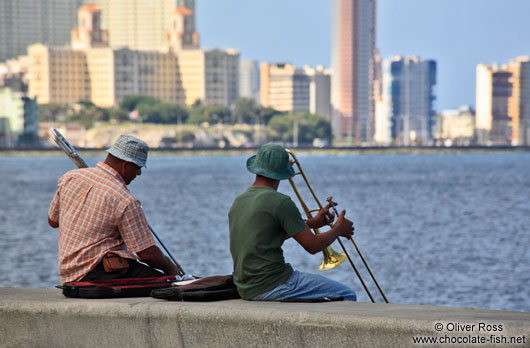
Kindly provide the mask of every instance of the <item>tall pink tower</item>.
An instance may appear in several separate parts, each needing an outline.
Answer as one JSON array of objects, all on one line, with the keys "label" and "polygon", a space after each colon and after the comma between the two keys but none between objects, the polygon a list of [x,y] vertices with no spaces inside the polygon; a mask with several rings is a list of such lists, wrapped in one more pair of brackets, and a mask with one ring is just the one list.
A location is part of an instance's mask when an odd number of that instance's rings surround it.
[{"label": "tall pink tower", "polygon": [[368,144],[373,141],[374,129],[374,98],[375,58],[376,48],[375,44],[376,30],[376,0],[333,0],[332,57],[332,100],[333,108],[332,129],[335,144]]}]

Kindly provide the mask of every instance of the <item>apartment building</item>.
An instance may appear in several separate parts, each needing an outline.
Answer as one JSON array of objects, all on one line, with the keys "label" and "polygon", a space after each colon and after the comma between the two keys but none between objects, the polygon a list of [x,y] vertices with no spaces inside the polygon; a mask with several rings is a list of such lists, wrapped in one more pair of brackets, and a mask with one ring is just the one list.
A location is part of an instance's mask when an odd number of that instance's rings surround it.
[{"label": "apartment building", "polygon": [[511,124],[512,135],[511,140],[513,145],[530,145],[530,56],[514,58],[508,65],[507,70],[511,73],[512,93],[508,100],[508,115],[511,120]]},{"label": "apartment building", "polygon": [[310,79],[310,86],[309,90],[310,100],[310,106],[309,111],[312,113],[321,115],[329,121],[331,121],[332,112],[331,101],[331,75],[330,70],[325,68],[322,66],[318,66],[315,68],[305,65],[304,70],[306,74]]},{"label": "apartment building", "polygon": [[[86,0],[85,3],[91,3],[101,9],[101,27],[109,32],[109,47],[126,47],[132,50],[138,50],[157,51],[166,45],[168,35],[171,35],[169,28],[177,23],[178,27],[173,26],[173,33],[177,33],[174,38],[179,38],[187,48],[199,48],[199,35],[195,28],[195,0],[158,0],[154,1],[146,0]],[[174,23],[172,16],[177,11],[184,16],[183,21]]]},{"label": "apartment building", "polygon": [[479,64],[476,68],[476,118],[475,122],[478,143],[482,145],[506,145],[511,144],[512,138],[512,131],[511,118],[508,111],[508,106],[512,93],[512,73],[505,67],[501,67],[496,64],[491,65]]},{"label": "apartment building", "polygon": [[101,29],[101,9],[89,4],[79,8],[79,27],[72,30],[72,48],[49,47],[41,44],[31,45],[28,50],[30,65],[30,75],[29,92],[37,96],[39,103],[73,103],[83,100],[89,100],[98,106],[107,107],[116,105],[128,94],[148,95],[164,101],[181,105],[191,105],[198,99],[206,105],[228,105],[238,98],[239,60],[239,52],[232,50],[211,50],[189,49],[184,38],[188,36],[186,32],[179,32],[183,27],[177,24],[182,24],[189,15],[188,11],[181,8],[171,12],[170,19],[174,26],[170,27],[165,44],[157,50],[135,50],[126,47],[118,48],[110,47],[108,40],[110,36],[106,30]]},{"label": "apartment building", "polygon": [[279,111],[289,112],[306,111],[310,111],[310,77],[306,75],[305,71],[288,63],[272,63],[262,62],[260,69],[260,96],[261,106],[274,108]]},{"label": "apartment building", "polygon": [[240,97],[251,98],[259,104],[260,100],[260,70],[258,62],[253,60],[241,60],[240,62],[239,79]]},{"label": "apartment building", "polygon": [[48,0],[44,1],[26,0],[0,0],[0,62],[26,54],[28,46],[35,43],[41,43],[52,46],[60,46],[67,45],[70,40],[70,30],[76,26],[77,13],[78,8],[83,4],[83,0]]},{"label": "apartment building", "polygon": [[391,143],[405,146],[421,144],[425,145],[430,143],[432,139],[432,129],[434,122],[435,113],[433,109],[434,95],[434,87],[436,83],[436,62],[432,60],[425,60],[418,56],[394,56],[382,62],[382,73],[381,104],[377,109],[375,139],[378,144],[387,145]]}]

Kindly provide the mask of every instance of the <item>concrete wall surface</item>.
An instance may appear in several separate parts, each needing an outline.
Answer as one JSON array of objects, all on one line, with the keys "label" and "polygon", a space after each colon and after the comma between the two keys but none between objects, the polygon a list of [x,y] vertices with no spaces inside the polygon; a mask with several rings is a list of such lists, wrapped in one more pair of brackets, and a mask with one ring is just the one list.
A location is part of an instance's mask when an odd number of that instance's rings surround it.
[{"label": "concrete wall surface", "polygon": [[[229,347],[449,347],[453,346],[470,347],[530,347],[530,313],[430,306],[344,302],[320,303],[271,303],[236,300],[203,303],[183,302],[172,302],[150,298],[104,299],[98,300],[65,298],[58,289],[0,288],[0,347]],[[432,341],[420,344],[413,341],[424,338]]]}]

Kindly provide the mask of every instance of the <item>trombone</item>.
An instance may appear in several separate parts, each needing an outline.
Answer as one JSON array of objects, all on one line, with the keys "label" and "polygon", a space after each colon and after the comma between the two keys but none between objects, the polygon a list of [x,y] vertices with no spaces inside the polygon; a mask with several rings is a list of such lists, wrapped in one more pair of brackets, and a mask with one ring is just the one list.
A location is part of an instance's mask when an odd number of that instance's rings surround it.
[{"label": "trombone", "polygon": [[[52,127],[51,131],[54,137],[53,139],[57,146],[63,150],[66,154],[78,168],[87,168],[89,167],[87,163],[78,153],[75,149],[57,129]],[[153,229],[148,222],[148,227],[150,231],[164,249],[173,262],[176,266],[180,273],[180,275],[186,275],[183,269],[178,262],[177,262]]]},{"label": "trombone", "polygon": [[[347,259],[350,263],[371,301],[376,303],[366,284],[341,240],[336,238],[344,252],[337,252],[330,246],[329,246],[323,250],[324,258],[318,269],[322,271],[330,269],[337,266]],[[312,218],[314,212],[318,212],[323,207],[316,196],[299,162],[294,154],[291,150],[287,149],[287,151],[290,157],[290,163],[292,166],[296,165],[295,171],[295,175],[301,175],[307,187],[311,193],[318,207],[317,209],[310,209],[308,208],[292,178],[288,179],[307,217],[308,218]],[[350,239],[354,246],[365,267],[384,300],[387,304],[389,302],[359,249],[352,237],[351,239]],[[339,215],[335,207],[335,204],[332,197],[328,197],[327,200],[330,204],[336,216]],[[313,229],[315,234],[321,233],[318,228]]]}]

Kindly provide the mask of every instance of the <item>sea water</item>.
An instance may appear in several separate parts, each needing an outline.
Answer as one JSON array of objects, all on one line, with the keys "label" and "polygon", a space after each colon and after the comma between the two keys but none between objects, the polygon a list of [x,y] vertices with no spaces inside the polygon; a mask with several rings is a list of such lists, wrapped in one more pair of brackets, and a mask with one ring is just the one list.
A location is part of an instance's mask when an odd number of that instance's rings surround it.
[{"label": "sea water", "polygon": [[[526,311],[530,311],[530,153],[485,153],[481,154],[463,154],[299,155],[299,160],[319,200],[323,204],[330,195],[354,222],[356,243],[390,302]],[[129,189],[141,202],[150,224],[187,273],[200,276],[229,274],[233,271],[229,249],[227,215],[234,197],[252,183],[254,177],[245,169],[246,155],[193,156],[165,156],[150,156],[147,169],[130,184]],[[57,231],[47,225],[47,211],[60,175],[75,167],[64,156],[3,156],[0,162],[0,286],[44,287],[51,288],[59,283],[57,272]],[[323,254],[310,255],[292,239],[284,243],[285,259],[298,270],[317,273]],[[360,301],[370,301],[349,263],[345,263],[322,274],[353,287]],[[345,239],[344,244],[377,301],[382,300],[351,243]],[[310,208],[317,207],[298,176],[296,182]],[[284,180],[278,190],[296,199],[288,182]],[[88,156],[86,161],[93,166],[104,157]],[[337,251],[343,251],[336,241],[332,246]]]}]

